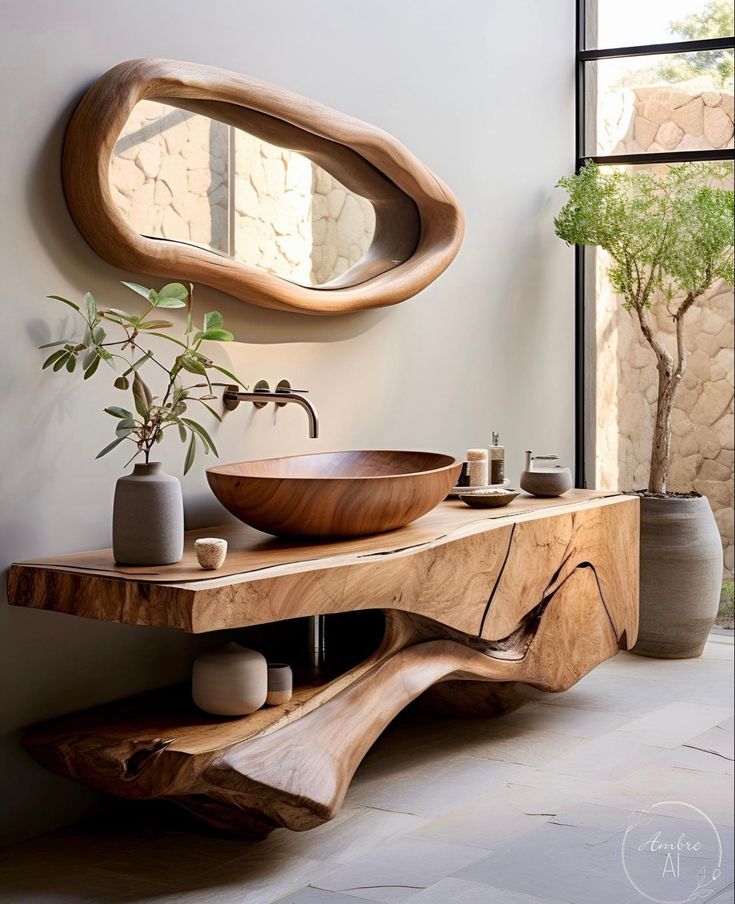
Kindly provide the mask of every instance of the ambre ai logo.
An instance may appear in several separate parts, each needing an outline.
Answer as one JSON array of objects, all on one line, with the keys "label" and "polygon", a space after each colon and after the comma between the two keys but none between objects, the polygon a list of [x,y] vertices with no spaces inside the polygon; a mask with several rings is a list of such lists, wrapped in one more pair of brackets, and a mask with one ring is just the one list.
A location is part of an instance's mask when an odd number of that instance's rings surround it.
[{"label": "ambre ai logo", "polygon": [[727,884],[722,872],[722,843],[718,830],[706,814],[694,806],[678,801],[664,801],[633,813],[622,843],[622,862],[628,880],[643,897],[657,904],[684,904],[688,902],[705,901]]}]

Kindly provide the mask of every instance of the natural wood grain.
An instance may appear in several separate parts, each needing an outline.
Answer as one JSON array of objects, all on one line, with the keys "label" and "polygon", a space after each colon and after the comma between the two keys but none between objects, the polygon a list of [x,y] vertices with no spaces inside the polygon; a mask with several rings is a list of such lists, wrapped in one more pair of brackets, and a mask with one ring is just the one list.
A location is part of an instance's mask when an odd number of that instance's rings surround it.
[{"label": "natural wood grain", "polygon": [[[71,214],[83,235],[98,254],[116,266],[157,276],[203,282],[246,301],[266,307],[315,314],[334,314],[399,303],[421,291],[447,268],[460,248],[464,227],[460,206],[451,191],[401,144],[382,130],[268,83],[214,67],[171,60],[139,59],[118,64],[98,79],[83,97],[66,131],[63,160],[64,189]],[[291,137],[296,129],[302,133],[303,152],[328,169],[329,141],[338,150],[336,167],[346,185],[375,200],[377,223],[376,243],[359,284],[307,289],[264,271],[190,245],[147,238],[134,231],[117,208],[111,194],[108,173],[113,147],[135,104],[147,98],[180,103],[229,105],[229,118],[236,119],[236,107],[253,126],[272,132],[280,122]],[[403,257],[412,244],[416,246],[404,261],[384,271],[394,249]],[[402,240],[394,247],[397,232]]]},{"label": "natural wood grain", "polygon": [[386,724],[402,709],[434,683],[449,679],[469,679],[503,683],[526,682],[545,691],[563,691],[598,663],[618,652],[618,640],[592,569],[576,568],[516,633],[510,644],[497,645],[446,631],[440,623],[399,612],[386,612],[386,637],[374,655],[294,707],[275,708],[264,724],[259,713],[229,722],[215,720],[200,728],[201,717],[163,717],[158,725],[146,701],[108,705],[80,715],[56,720],[29,733],[25,743],[32,755],[49,768],[117,796],[141,799],[164,797],[177,802],[217,827],[263,833],[280,825],[303,831],[335,816],[357,765]]},{"label": "natural wood grain", "polygon": [[[174,627],[195,633],[248,626],[288,618],[364,608],[391,608],[422,613],[468,633],[478,633],[489,597],[506,557],[513,525],[598,507],[621,506],[638,512],[636,499],[577,489],[554,501],[522,496],[501,510],[473,510],[456,501],[446,502],[409,526],[383,535],[347,540],[303,543],[269,538],[238,523],[188,532],[183,560],[175,565],[151,569],[116,566],[110,549],[13,564],[8,575],[8,599],[14,605],[50,610],[93,619],[159,627]],[[192,548],[196,537],[222,536],[229,541],[228,560],[215,577],[199,568]]]},{"label": "natural wood grain", "polygon": [[[229,721],[197,713],[178,690],[157,692],[59,719],[30,731],[25,743],[31,754],[48,768],[115,795],[136,799],[167,798],[217,827],[263,834],[280,825],[305,830],[336,815],[353,774],[371,744],[395,715],[434,685],[449,682],[433,698],[441,706],[484,715],[509,703],[523,684],[542,692],[560,692],[570,687],[594,666],[635,642],[637,626],[638,499],[631,497],[596,498],[589,494],[565,505],[541,505],[506,518],[470,518],[458,522],[455,508],[447,506],[444,513],[456,529],[415,545],[360,552],[359,544],[325,559],[270,566],[267,577],[253,573],[192,585],[147,584],[147,593],[170,592],[172,604],[183,591],[194,597],[210,593],[198,626],[216,624],[215,604],[241,623],[276,622],[304,614],[381,608],[385,621],[384,639],[360,662],[327,679],[299,683],[290,703]],[[145,585],[130,577],[106,581],[127,590]],[[46,575],[71,573],[36,568]],[[370,618],[365,614],[339,618]]]},{"label": "natural wood grain", "polygon": [[400,528],[424,515],[445,498],[458,479],[461,463],[451,456],[427,452],[389,451],[356,451],[290,456],[215,466],[207,469],[207,480],[217,498],[235,517],[261,531],[279,536],[334,538],[373,535]]}]

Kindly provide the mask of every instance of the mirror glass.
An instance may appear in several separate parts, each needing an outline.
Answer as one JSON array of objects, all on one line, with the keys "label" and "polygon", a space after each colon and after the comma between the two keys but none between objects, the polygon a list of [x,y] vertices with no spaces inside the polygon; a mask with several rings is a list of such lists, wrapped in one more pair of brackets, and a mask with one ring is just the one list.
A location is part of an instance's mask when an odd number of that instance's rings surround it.
[{"label": "mirror glass", "polygon": [[[114,204],[132,229],[146,237],[191,244],[276,275],[301,286],[331,288],[350,284],[349,272],[368,256],[376,232],[376,215],[372,202],[347,188],[330,173],[300,153],[273,144],[218,119],[160,101],[144,100],[135,106],[114,147],[108,172]],[[401,260],[390,260],[382,270],[397,265]],[[356,268],[354,282],[360,282]]]}]

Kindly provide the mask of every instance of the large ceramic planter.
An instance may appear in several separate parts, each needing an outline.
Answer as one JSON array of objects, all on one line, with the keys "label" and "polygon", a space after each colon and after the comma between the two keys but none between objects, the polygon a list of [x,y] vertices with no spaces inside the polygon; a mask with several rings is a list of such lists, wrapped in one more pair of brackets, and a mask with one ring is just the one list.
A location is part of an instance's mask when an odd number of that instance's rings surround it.
[{"label": "large ceramic planter", "polygon": [[133,473],[118,479],[115,490],[113,514],[113,553],[116,562],[123,565],[152,566],[171,564],[179,561],[183,556],[184,534],[183,501],[180,480],[163,472],[161,463],[156,462],[148,464],[135,464]]},{"label": "large ceramic planter", "polygon": [[640,573],[640,624],[637,642],[632,651],[638,654],[659,658],[693,658],[701,654],[717,613],[721,591],[723,570],[722,544],[714,517],[706,497],[679,498],[675,497],[655,498],[641,497]]}]

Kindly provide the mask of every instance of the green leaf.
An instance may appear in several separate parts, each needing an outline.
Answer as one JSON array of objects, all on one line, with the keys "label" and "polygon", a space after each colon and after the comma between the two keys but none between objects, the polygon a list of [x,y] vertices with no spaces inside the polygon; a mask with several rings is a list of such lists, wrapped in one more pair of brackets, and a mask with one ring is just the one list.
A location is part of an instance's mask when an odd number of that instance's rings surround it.
[{"label": "green leaf", "polygon": [[91,363],[84,371],[84,379],[86,380],[90,378],[96,371],[99,365],[101,359],[96,355],[94,359]]},{"label": "green leaf", "polygon": [[128,427],[118,427],[115,432],[117,437],[123,439],[127,438],[134,432],[134,428]]},{"label": "green leaf", "polygon": [[214,443],[206,430],[196,422],[188,418],[182,418],[181,420],[190,427],[189,428],[197,433],[203,441],[206,454],[209,446],[216,456],[219,454]]},{"label": "green leaf", "polygon": [[95,348],[92,348],[85,353],[82,364],[84,371],[91,365],[93,361],[99,362],[99,357]]},{"label": "green leaf", "polygon": [[229,331],[222,329],[210,329],[205,331],[198,331],[193,338],[195,342],[207,340],[212,341],[234,341],[234,335]]},{"label": "green leaf", "polygon": [[182,443],[186,442],[187,435],[186,430],[181,422],[177,419],[177,423],[180,439]]},{"label": "green leaf", "polygon": [[176,344],[185,349],[188,347],[182,342],[169,335],[161,333],[156,332],[152,332],[150,335],[165,339]]},{"label": "green leaf", "polygon": [[188,357],[182,355],[178,359],[183,369],[191,373],[202,376],[206,376],[206,369],[203,364]]},{"label": "green leaf", "polygon": [[152,358],[153,356],[152,352],[148,351],[140,358],[137,361],[133,362],[123,374],[122,377],[125,378],[131,373],[135,372],[140,367],[148,360]]},{"label": "green leaf", "polygon": [[96,302],[93,295],[89,292],[85,292],[84,299],[86,307],[88,321],[93,325],[97,320],[97,309]]},{"label": "green leaf", "polygon": [[100,458],[107,454],[120,444],[126,437],[119,437],[112,442],[103,449],[96,455],[96,459]]},{"label": "green leaf", "polygon": [[179,283],[171,283],[164,286],[158,293],[158,298],[156,303],[156,307],[179,308],[186,307],[189,294],[185,286]]},{"label": "green leaf", "polygon": [[79,312],[81,308],[77,304],[61,296],[57,295],[50,295],[46,298],[59,301],[69,306],[75,310]]},{"label": "green leaf", "polygon": [[126,419],[132,419],[133,415],[131,411],[125,409],[118,406],[110,406],[104,409],[105,412],[117,418]]},{"label": "green leaf", "polygon": [[237,376],[228,370],[216,364],[211,364],[212,368],[223,374],[232,380],[239,385],[244,387],[245,385]]},{"label": "green leaf", "polygon": [[196,434],[192,431],[188,448],[186,453],[183,472],[185,476],[193,464],[196,452]]},{"label": "green leaf", "polygon": [[218,412],[204,401],[200,398],[193,398],[192,400],[200,402],[212,415],[218,422],[222,423],[222,418]]},{"label": "green leaf", "polygon": [[73,344],[73,340],[67,339],[58,340],[38,346],[39,350],[67,344]]},{"label": "green leaf", "polygon": [[224,323],[223,315],[217,311],[213,311],[205,313],[203,321],[203,329],[205,332],[210,329],[219,329],[223,327]]},{"label": "green leaf", "polygon": [[60,371],[67,363],[68,359],[72,357],[71,353],[67,351],[63,351],[61,357],[57,358],[57,359],[53,365],[53,371],[56,372]]},{"label": "green leaf", "polygon": [[130,386],[129,380],[124,376],[120,376],[115,380],[113,385],[117,388],[121,390],[127,390]]},{"label": "green leaf", "polygon": [[66,362],[66,368],[69,373],[73,373],[75,369],[76,365],[77,359],[76,355],[70,353],[68,358]]},{"label": "green leaf", "polygon": [[164,431],[160,430],[156,433],[155,438],[155,442],[160,444],[163,440],[163,432]]},{"label": "green leaf", "polygon": [[149,412],[152,402],[152,396],[147,386],[137,372],[135,372],[132,389],[136,409],[141,416],[145,419],[149,417]]},{"label": "green leaf", "polygon": [[137,328],[142,331],[145,330],[155,330],[172,327],[173,325],[171,322],[162,320],[150,320],[148,321],[142,321],[137,324]]},{"label": "green leaf", "polygon": [[65,349],[60,349],[49,356],[44,362],[41,369],[46,369],[68,353]]},{"label": "green leaf", "polygon": [[129,315],[124,312],[113,309],[98,311],[99,316],[119,324],[126,322],[134,326],[136,326],[141,317],[137,316]]},{"label": "green leaf", "polygon": [[130,289],[143,297],[148,301],[150,301],[150,297],[152,290],[135,283],[123,281],[120,282],[124,285]]}]

